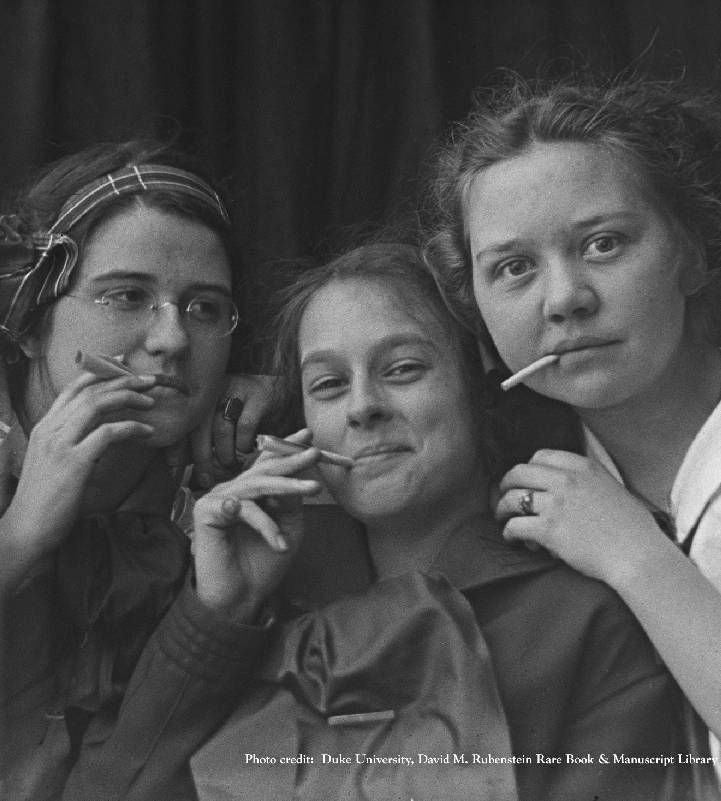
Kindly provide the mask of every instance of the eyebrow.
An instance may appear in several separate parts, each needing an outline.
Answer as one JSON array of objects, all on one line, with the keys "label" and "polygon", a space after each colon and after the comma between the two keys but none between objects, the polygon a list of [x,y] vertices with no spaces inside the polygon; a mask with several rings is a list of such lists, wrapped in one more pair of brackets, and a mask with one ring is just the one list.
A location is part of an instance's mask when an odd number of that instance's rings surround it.
[{"label": "eyebrow", "polygon": [[[572,222],[570,228],[575,231],[581,230],[603,224],[613,223],[614,221],[625,220],[638,220],[640,215],[631,209],[622,210],[599,214]],[[522,249],[526,243],[523,239],[513,238],[489,244],[476,252],[474,257],[477,261],[485,254],[490,253],[501,254]]]},{"label": "eyebrow", "polygon": [[[90,279],[89,285],[98,285],[112,281],[135,281],[148,284],[157,284],[157,278],[153,275],[148,273],[133,271],[114,270],[96,276]],[[228,297],[232,296],[230,288],[223,284],[219,284],[212,282],[196,282],[185,289],[184,294],[188,292],[207,291],[217,292]]]},{"label": "eyebrow", "polygon": [[[407,345],[419,345],[429,347],[435,351],[438,351],[434,341],[423,336],[415,334],[395,334],[383,338],[374,344],[371,349],[372,354],[396,347]],[[303,358],[300,365],[301,371],[310,365],[324,362],[337,357],[337,351],[331,348],[310,351]]]}]

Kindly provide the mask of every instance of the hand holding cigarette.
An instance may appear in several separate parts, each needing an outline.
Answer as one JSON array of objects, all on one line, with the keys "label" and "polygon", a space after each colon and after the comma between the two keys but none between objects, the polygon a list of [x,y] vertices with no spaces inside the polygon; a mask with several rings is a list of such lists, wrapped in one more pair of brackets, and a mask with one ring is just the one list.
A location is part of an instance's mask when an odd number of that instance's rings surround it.
[{"label": "hand holding cigarette", "polygon": [[529,376],[540,370],[557,362],[561,357],[557,354],[549,354],[538,359],[500,383],[502,388],[505,392],[521,383]]},{"label": "hand holding cigarette", "polygon": [[[256,446],[258,451],[267,451],[283,455],[291,455],[307,449],[313,446],[293,443],[283,439],[270,435],[258,435],[256,441]],[[349,457],[329,451],[321,450],[321,455],[318,461],[348,468],[353,467],[354,463],[353,459]]]}]

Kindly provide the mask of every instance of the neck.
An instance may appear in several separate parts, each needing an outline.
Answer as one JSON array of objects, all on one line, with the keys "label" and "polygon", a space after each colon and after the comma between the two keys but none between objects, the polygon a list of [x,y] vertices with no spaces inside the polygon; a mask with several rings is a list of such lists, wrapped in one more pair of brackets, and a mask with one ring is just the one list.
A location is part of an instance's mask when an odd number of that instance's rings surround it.
[{"label": "neck", "polygon": [[582,420],[606,448],[616,464],[628,486],[656,506],[665,509],[674,480],[685,454],[694,438],[718,403],[721,392],[721,354],[713,345],[690,345],[660,381],[642,394],[613,407],[601,409],[576,409]]},{"label": "neck", "polygon": [[449,495],[443,503],[430,505],[411,511],[404,510],[392,515],[365,521],[370,552],[378,577],[383,578],[402,574],[412,570],[425,570],[432,564],[443,543],[452,532],[469,521],[488,515],[488,481],[483,472],[479,471],[464,482],[458,492]]}]

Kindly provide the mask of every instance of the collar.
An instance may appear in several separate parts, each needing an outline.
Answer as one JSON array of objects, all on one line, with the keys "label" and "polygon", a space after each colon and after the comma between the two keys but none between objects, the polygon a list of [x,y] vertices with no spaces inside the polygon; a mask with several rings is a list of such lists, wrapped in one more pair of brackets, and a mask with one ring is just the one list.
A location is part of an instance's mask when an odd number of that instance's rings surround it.
[{"label": "collar", "polygon": [[430,568],[428,573],[443,575],[457,589],[466,591],[511,578],[542,572],[558,565],[558,561],[545,551],[532,551],[520,544],[510,544],[503,539],[500,527],[494,519],[482,518],[462,526],[451,533],[445,541]]},{"label": "collar", "polygon": [[[376,579],[363,526],[336,506],[312,504],[304,507],[306,534],[288,575],[284,580],[282,594],[286,602],[294,612],[312,610],[346,595],[365,592]],[[446,538],[435,560],[426,572],[432,575],[443,575],[456,589],[467,591],[507,579],[542,572],[556,566],[559,562],[544,551],[530,551],[522,545],[511,545],[503,539],[499,525],[489,517],[463,524]]]},{"label": "collar", "polygon": [[693,529],[714,496],[718,494],[721,488],[721,450],[718,445],[721,441],[721,404],[719,404],[703,425],[692,442],[677,474],[671,493],[672,510],[680,533],[685,534]]}]

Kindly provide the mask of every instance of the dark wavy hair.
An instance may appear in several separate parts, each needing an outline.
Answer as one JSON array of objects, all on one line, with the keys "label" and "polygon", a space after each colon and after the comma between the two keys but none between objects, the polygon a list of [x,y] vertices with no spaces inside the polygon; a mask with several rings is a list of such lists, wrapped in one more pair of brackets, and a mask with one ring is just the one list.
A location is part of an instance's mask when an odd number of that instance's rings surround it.
[{"label": "dark wavy hair", "polygon": [[[513,401],[501,396],[496,383],[486,378],[476,339],[449,311],[419,248],[406,244],[379,242],[354,248],[322,266],[304,270],[278,296],[278,310],[272,327],[274,345],[270,356],[271,370],[278,378],[274,392],[273,426],[284,433],[303,424],[303,407],[298,345],[299,332],[304,313],[316,293],[331,283],[358,280],[371,281],[396,292],[397,296],[404,299],[409,315],[427,320],[429,314],[437,321],[456,349],[462,380],[466,383],[471,400],[477,410],[478,432],[486,465],[491,477],[499,477],[517,462],[527,459],[544,443],[575,450],[575,439],[569,434],[569,416],[548,418],[546,407],[552,403],[541,398],[541,404],[529,415],[524,402],[522,415],[515,414],[517,399],[525,397],[522,391]],[[545,438],[543,443],[538,439],[539,432]],[[543,425],[538,424],[543,415]]]},{"label": "dark wavy hair", "polygon": [[467,199],[472,180],[487,167],[526,152],[535,143],[575,142],[597,145],[624,160],[648,186],[660,208],[678,223],[689,240],[705,257],[708,272],[706,284],[686,302],[690,320],[701,334],[712,342],[721,343],[720,269],[721,265],[721,96],[712,88],[695,88],[680,80],[665,82],[648,80],[642,76],[622,76],[604,83],[584,78],[530,81],[510,75],[497,87],[478,93],[474,108],[466,120],[454,127],[446,144],[440,151],[426,209],[426,256],[454,313],[497,354],[475,304],[472,288],[472,264],[466,223]]}]

